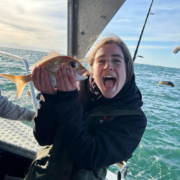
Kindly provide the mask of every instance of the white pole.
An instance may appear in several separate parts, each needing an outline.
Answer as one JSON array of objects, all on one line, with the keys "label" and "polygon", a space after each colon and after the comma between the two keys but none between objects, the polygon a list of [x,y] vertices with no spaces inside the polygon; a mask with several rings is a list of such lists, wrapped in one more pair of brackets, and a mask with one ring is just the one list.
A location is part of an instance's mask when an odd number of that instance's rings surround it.
[{"label": "white pole", "polygon": [[[10,57],[10,58],[18,60],[22,62],[23,62],[24,65],[26,69],[26,73],[27,75],[30,74],[29,67],[29,65],[27,61],[21,57],[8,53],[1,51],[0,50],[0,54],[4,56]],[[31,95],[33,104],[33,108],[36,112],[38,108],[38,104],[37,102],[35,93],[33,83],[31,82],[27,83],[29,84]]]}]

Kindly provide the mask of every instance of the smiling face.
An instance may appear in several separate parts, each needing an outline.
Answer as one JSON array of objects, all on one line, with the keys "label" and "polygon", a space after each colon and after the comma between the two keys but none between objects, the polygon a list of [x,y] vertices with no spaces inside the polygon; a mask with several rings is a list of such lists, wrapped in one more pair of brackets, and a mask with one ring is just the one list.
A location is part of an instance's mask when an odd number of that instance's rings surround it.
[{"label": "smiling face", "polygon": [[111,44],[106,44],[99,48],[96,53],[94,58],[93,69],[93,77],[97,85],[104,97],[109,98],[113,98],[121,90],[124,85],[126,81],[126,66],[124,58],[124,55],[121,49],[118,45],[114,43],[109,43]]}]

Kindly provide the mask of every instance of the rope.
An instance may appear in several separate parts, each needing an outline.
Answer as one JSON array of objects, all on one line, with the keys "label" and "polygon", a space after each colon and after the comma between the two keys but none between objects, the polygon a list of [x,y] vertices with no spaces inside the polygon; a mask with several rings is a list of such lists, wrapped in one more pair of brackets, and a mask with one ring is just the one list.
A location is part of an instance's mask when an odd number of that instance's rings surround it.
[{"label": "rope", "polygon": [[[149,34],[151,27],[154,17],[154,15],[151,20],[150,25],[148,31],[147,36],[148,38]],[[158,4],[159,0],[158,0],[155,8],[154,14],[155,14]],[[139,67],[140,63],[139,65],[138,63],[138,67],[137,71],[138,73]],[[147,43],[147,39],[145,42],[145,46]]]},{"label": "rope", "polygon": [[[136,165],[139,161],[141,152],[141,149],[143,137],[142,136],[141,142],[139,144],[139,152],[137,152],[137,158]],[[151,27],[154,17],[151,19],[150,25],[148,31],[147,36],[148,38],[149,34]],[[155,13],[158,6],[159,0],[158,0],[156,5],[154,13]],[[138,63],[138,68],[137,73],[139,69],[139,67],[140,63],[139,65]],[[147,43],[147,39],[145,42],[145,46]],[[146,89],[145,96],[147,92],[147,91]]]}]

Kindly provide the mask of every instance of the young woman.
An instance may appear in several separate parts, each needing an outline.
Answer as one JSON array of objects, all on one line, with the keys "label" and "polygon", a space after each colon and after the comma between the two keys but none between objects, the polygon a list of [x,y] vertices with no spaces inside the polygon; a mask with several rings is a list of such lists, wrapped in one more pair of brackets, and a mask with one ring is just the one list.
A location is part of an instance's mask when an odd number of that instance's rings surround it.
[{"label": "young woman", "polygon": [[[91,68],[91,72],[88,76],[87,80],[76,83],[72,68],[68,66],[69,72],[68,76],[66,68],[62,63],[56,74],[57,88],[52,87],[49,82],[48,75],[43,67],[39,67],[34,70],[32,76],[33,82],[35,86],[42,94],[39,110],[35,118],[34,135],[40,145],[45,146],[38,154],[26,178],[27,179],[36,179],[38,176],[44,179],[79,180],[104,180],[106,175],[106,170],[109,165],[129,159],[139,143],[145,130],[147,121],[145,116],[141,109],[142,103],[141,93],[135,83],[134,66],[129,50],[121,39],[117,37],[108,37],[99,42],[89,56],[89,64]],[[43,168],[39,168],[42,164]]]}]

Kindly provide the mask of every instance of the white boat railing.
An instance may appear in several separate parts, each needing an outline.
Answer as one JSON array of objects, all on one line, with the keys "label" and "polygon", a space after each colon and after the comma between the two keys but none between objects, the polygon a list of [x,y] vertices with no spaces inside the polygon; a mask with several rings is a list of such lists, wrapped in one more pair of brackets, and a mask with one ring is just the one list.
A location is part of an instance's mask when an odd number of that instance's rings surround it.
[{"label": "white boat railing", "polygon": [[[23,63],[25,67],[27,76],[29,74],[30,74],[29,68],[29,64],[28,64],[27,60],[19,56],[14,55],[3,51],[0,51],[0,54],[4,56],[6,56],[13,59],[23,62]],[[33,106],[34,111],[37,111],[38,107],[38,103],[36,97],[34,87],[32,82],[27,83],[29,84],[31,96],[32,100]]]}]

